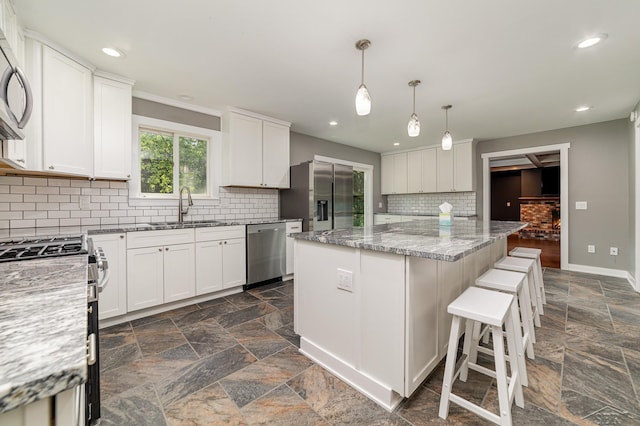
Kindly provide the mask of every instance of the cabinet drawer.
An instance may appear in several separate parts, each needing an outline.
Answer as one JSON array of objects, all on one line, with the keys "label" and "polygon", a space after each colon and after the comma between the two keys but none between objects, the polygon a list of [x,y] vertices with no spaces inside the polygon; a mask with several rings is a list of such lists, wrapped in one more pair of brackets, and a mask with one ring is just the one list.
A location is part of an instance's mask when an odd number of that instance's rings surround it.
[{"label": "cabinet drawer", "polygon": [[295,222],[286,222],[286,232],[287,234],[294,233],[302,232],[302,223],[299,221]]},{"label": "cabinet drawer", "polygon": [[136,248],[170,245],[175,244],[194,243],[194,229],[175,229],[173,230],[143,231],[132,232],[128,233],[127,240],[127,249]]},{"label": "cabinet drawer", "polygon": [[235,225],[233,226],[224,226],[216,227],[196,228],[195,231],[195,239],[197,242],[208,241],[223,240],[237,238],[245,238],[246,236],[245,225]]}]

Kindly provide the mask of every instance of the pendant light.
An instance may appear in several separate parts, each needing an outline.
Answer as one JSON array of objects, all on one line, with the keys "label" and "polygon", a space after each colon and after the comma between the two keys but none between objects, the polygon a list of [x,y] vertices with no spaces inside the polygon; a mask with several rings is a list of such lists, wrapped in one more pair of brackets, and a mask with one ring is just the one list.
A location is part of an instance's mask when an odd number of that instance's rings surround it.
[{"label": "pendant light", "polygon": [[358,89],[356,96],[355,102],[356,106],[356,111],[359,116],[364,116],[369,114],[371,109],[371,99],[369,93],[365,84],[364,83],[364,51],[371,46],[371,42],[366,39],[362,39],[357,41],[355,46],[358,50],[362,51],[361,84]]},{"label": "pendant light", "polygon": [[408,137],[415,137],[419,136],[420,132],[420,123],[418,117],[415,112],[415,88],[422,82],[419,80],[413,80],[408,83],[409,87],[413,87],[413,111],[410,118],[408,125]]},{"label": "pendant light", "polygon": [[452,138],[451,134],[448,130],[448,110],[453,107],[451,106],[453,105],[445,105],[441,107],[441,108],[445,110],[446,122],[446,130],[442,138],[442,149],[445,150],[451,150],[452,148]]}]

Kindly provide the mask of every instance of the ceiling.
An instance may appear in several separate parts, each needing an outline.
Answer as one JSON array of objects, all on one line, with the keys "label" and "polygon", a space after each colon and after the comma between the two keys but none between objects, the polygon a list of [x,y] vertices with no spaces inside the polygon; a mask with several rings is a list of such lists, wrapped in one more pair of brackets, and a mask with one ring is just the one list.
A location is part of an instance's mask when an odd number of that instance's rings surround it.
[{"label": "ceiling", "polygon": [[497,171],[507,171],[527,169],[551,167],[560,167],[560,151],[551,151],[549,152],[543,152],[494,158],[490,159],[490,167],[492,172]]},{"label": "ceiling", "polygon": [[[293,131],[378,152],[438,144],[445,127],[442,105],[452,104],[448,124],[455,140],[474,138],[483,140],[625,118],[640,98],[640,1],[564,0],[515,1],[511,0],[410,0],[381,2],[332,0],[241,0],[121,0],[99,1],[75,0],[13,0],[21,25],[39,33],[104,70],[136,80],[135,90],[178,100],[180,95],[191,95],[193,105],[222,110],[227,104],[291,122]],[[356,116],[354,101],[360,78],[361,56],[354,43],[364,37],[373,42],[365,54],[365,80],[372,97],[372,113],[365,117]],[[412,105],[412,91],[407,82],[416,78],[423,82],[416,89],[416,108],[423,130],[418,138],[407,137],[407,127]],[[608,39],[593,48],[576,49],[577,41],[595,33],[608,33]],[[112,59],[99,51],[103,46],[115,47],[126,53],[124,58]],[[573,109],[586,103],[594,108],[579,114]],[[330,120],[339,121],[338,127],[328,126]]]}]

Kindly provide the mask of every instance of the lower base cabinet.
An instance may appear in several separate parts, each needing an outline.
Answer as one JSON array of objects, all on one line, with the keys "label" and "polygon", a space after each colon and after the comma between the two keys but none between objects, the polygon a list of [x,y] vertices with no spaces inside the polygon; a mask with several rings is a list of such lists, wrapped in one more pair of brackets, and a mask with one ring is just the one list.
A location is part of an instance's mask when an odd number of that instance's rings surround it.
[{"label": "lower base cabinet", "polygon": [[99,295],[99,319],[101,320],[118,316],[127,313],[127,270],[126,233],[119,233],[117,234],[103,234],[91,235],[94,246],[102,248],[108,261],[108,266],[110,273],[110,277],[108,282]]},{"label": "lower base cabinet", "polygon": [[133,311],[195,296],[195,252],[193,243],[131,249],[127,251],[127,280],[129,284],[127,293],[128,299],[128,310]]},{"label": "lower base cabinet", "polygon": [[294,238],[287,235],[291,234],[298,233],[302,232],[302,221],[296,221],[294,222],[287,222],[285,226],[286,226],[286,235],[287,233],[286,242],[286,269],[285,271],[286,275],[292,275],[294,272]]},{"label": "lower base cabinet", "polygon": [[221,227],[196,229],[195,260],[195,272],[196,294],[200,295],[246,284],[246,239],[244,226]]}]

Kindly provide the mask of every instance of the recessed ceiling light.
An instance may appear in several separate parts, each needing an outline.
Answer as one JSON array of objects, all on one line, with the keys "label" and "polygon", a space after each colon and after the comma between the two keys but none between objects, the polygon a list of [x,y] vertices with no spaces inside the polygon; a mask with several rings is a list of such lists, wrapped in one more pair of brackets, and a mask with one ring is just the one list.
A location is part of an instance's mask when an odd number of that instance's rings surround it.
[{"label": "recessed ceiling light", "polygon": [[393,143],[394,146],[398,146],[401,144],[398,142]]},{"label": "recessed ceiling light", "polygon": [[184,101],[189,101],[193,100],[193,97],[185,94],[181,94],[180,96],[179,94],[179,98]]},{"label": "recessed ceiling light", "polygon": [[575,109],[576,112],[582,112],[590,110],[592,108],[589,106],[580,106]]},{"label": "recessed ceiling light", "polygon": [[332,121],[330,121],[329,124],[331,126],[337,126],[338,124],[338,122],[334,120]]},{"label": "recessed ceiling light", "polygon": [[577,44],[577,47],[581,49],[583,48],[587,48],[595,45],[605,40],[608,36],[607,34],[598,34],[589,37],[581,41]]},{"label": "recessed ceiling light", "polygon": [[107,47],[103,47],[105,48],[102,48],[102,52],[112,57],[119,57],[123,56],[122,52],[114,48]]}]

